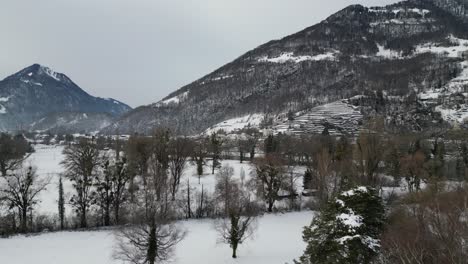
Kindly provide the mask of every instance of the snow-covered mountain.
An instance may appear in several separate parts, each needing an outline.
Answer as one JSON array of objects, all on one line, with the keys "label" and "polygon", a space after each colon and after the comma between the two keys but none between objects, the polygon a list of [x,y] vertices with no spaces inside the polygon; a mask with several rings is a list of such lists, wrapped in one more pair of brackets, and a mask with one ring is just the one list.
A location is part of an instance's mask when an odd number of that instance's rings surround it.
[{"label": "snow-covered mountain", "polygon": [[[128,105],[113,99],[108,99],[93,97],[84,91],[64,74],[55,72],[49,68],[38,64],[34,64],[0,81],[0,131],[9,131],[21,129],[38,129],[45,130],[46,128],[59,127],[64,128],[65,124],[64,120],[69,120],[66,131],[74,131],[75,125],[81,122],[72,123],[70,112],[72,112],[82,117],[82,114],[89,114],[95,118],[103,120],[100,125],[90,122],[85,122],[90,126],[84,127],[82,121],[80,126],[75,127],[79,130],[90,131],[99,130],[102,126],[110,123],[112,119],[125,113],[131,109]],[[53,124],[54,117],[57,123]]]},{"label": "snow-covered mountain", "polygon": [[[362,118],[378,115],[385,116],[387,125],[390,129],[415,131],[452,125],[463,125],[468,116],[468,4],[468,0],[410,0],[387,6],[369,8],[358,5],[349,6],[316,25],[279,40],[271,41],[250,51],[228,64],[171,94],[158,103],[137,108],[121,117],[117,122],[102,131],[110,133],[117,130],[123,133],[149,132],[156,126],[170,127],[181,133],[194,134],[221,126],[229,121],[252,116],[264,115],[271,120],[270,124],[279,131],[317,131],[331,125],[335,131],[354,131],[363,123],[356,119],[351,122],[339,122],[339,118],[359,117],[353,111],[361,112]],[[335,111],[324,111],[316,106],[329,105],[350,110],[342,117]],[[300,122],[291,123],[288,113],[299,118]],[[320,118],[316,113],[331,113]]]}]

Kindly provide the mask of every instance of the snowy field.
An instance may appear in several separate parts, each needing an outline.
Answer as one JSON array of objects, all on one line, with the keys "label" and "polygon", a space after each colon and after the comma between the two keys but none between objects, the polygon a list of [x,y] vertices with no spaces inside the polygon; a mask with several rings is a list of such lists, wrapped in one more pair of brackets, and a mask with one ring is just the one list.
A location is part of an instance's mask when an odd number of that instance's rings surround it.
[{"label": "snowy field", "polygon": [[[174,264],[200,263],[209,264],[232,263],[249,264],[292,263],[293,258],[298,258],[306,247],[302,240],[302,228],[310,223],[314,213],[310,211],[291,213],[265,215],[258,219],[258,227],[253,238],[239,247],[237,260],[231,259],[231,250],[228,245],[216,243],[218,239],[212,219],[182,221],[178,222],[187,233],[186,237],[176,248]],[[6,263],[11,264],[90,264],[123,263],[112,259],[112,253],[115,242],[113,231],[107,230],[102,231],[66,232],[60,232],[44,233],[32,236],[16,236],[6,239],[0,239],[0,264]],[[63,146],[34,145],[36,151],[26,160],[27,164],[36,167],[39,177],[51,179],[46,191],[39,196],[40,203],[35,206],[34,214],[47,214],[53,216],[57,216],[58,183],[59,177],[64,170],[60,163],[63,159]],[[185,184],[188,178],[193,189],[200,190],[202,185],[206,192],[213,192],[216,180],[209,167],[205,167],[205,173],[199,181],[195,166],[190,164],[185,171],[181,184]],[[229,164],[234,170],[234,177],[239,178],[244,170],[245,180],[249,180],[252,167],[248,161],[241,164],[238,160],[223,160],[223,165]],[[69,180],[63,179],[65,192],[68,197],[74,192]],[[67,204],[66,211],[68,217],[74,213]],[[297,186],[301,185],[302,181],[298,177]],[[303,173],[300,167],[296,173]]]},{"label": "snowy field", "polygon": [[[234,260],[230,257],[231,251],[228,245],[217,243],[217,235],[214,229],[212,220],[195,220],[183,221],[179,223],[187,232],[185,239],[177,246],[173,264],[192,264],[196,263],[211,264],[235,263],[242,264],[253,264],[292,263],[292,260],[299,257],[305,248],[305,244],[302,240],[302,227],[310,224],[314,212],[299,212],[294,213],[271,215],[265,215],[258,220],[258,228],[253,238],[240,245],[238,253],[238,259]],[[112,259],[114,236],[112,231],[95,231],[91,232],[66,232],[48,233],[30,237],[18,236],[7,239],[0,239],[0,263],[17,264],[114,264],[122,262]]]},{"label": "snowy field", "polygon": [[[58,145],[34,145],[35,151],[26,161],[26,164],[37,168],[37,173],[40,178],[45,178],[50,179],[50,183],[45,191],[41,192],[38,198],[39,202],[34,209],[35,214],[57,215],[58,211],[57,201],[58,199],[58,183],[60,175],[64,173],[64,169],[60,163],[64,158],[62,152],[65,147]],[[216,175],[211,174],[211,169],[208,165],[204,169],[204,174],[201,176],[199,184],[199,179],[196,173],[196,169],[195,165],[189,162],[186,167],[183,177],[181,179],[181,185],[178,192],[182,192],[185,188],[188,179],[191,187],[196,192],[200,192],[203,185],[204,192],[213,193],[216,182]],[[247,161],[241,163],[237,160],[223,160],[221,164],[231,166],[234,170],[234,178],[240,179],[242,172],[245,174],[245,181],[251,178],[252,165]],[[74,191],[70,182],[64,177],[63,181],[66,200],[72,195]],[[302,191],[302,178],[296,177],[295,184],[297,190]],[[303,174],[304,168],[296,167],[294,173],[299,175]],[[66,214],[69,215],[73,213],[70,206],[66,204]]]}]

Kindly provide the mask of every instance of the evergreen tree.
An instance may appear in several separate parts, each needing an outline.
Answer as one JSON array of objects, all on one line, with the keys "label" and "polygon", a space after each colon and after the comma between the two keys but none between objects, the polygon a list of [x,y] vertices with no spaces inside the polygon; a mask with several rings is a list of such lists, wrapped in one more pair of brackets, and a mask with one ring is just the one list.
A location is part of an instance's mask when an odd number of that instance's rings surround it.
[{"label": "evergreen tree", "polygon": [[312,224],[304,229],[303,236],[304,240],[307,244],[307,248],[300,260],[294,262],[303,264],[320,263],[326,264],[329,263],[347,263],[351,264],[362,263],[370,263],[374,257],[378,254],[380,247],[380,236],[383,230],[384,216],[384,209],[382,201],[374,189],[365,187],[359,187],[343,192],[335,199],[330,201],[320,214],[313,220]]},{"label": "evergreen tree", "polygon": [[264,148],[265,154],[276,153],[278,150],[278,143],[276,139],[273,135],[268,135],[264,142]]},{"label": "evergreen tree", "polygon": [[64,194],[62,178],[61,176],[59,179],[59,187],[58,185],[59,192],[58,205],[58,209],[60,224],[60,230],[64,230],[65,206]]},{"label": "evergreen tree", "polygon": [[313,177],[312,172],[310,168],[308,168],[305,172],[303,178],[303,185],[304,189],[310,189],[312,186],[312,179]]},{"label": "evergreen tree", "polygon": [[212,133],[210,137],[210,148],[212,159],[212,174],[214,174],[216,168],[219,168],[221,165],[221,150],[222,142],[217,133]]},{"label": "evergreen tree", "polygon": [[192,162],[195,163],[196,167],[197,175],[198,175],[199,183],[200,185],[200,180],[202,175],[204,171],[204,167],[206,163],[206,158],[208,154],[207,148],[207,144],[206,139],[199,139],[194,142],[192,157]]}]

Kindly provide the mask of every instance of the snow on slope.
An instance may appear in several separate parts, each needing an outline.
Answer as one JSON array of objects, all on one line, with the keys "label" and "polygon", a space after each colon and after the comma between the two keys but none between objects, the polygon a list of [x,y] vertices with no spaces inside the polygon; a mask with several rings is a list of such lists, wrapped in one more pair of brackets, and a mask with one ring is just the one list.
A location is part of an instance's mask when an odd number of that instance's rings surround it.
[{"label": "snow on slope", "polygon": [[338,53],[336,52],[329,52],[312,56],[307,55],[303,56],[294,56],[294,53],[290,52],[286,52],[288,53],[284,53],[277,57],[270,58],[267,56],[262,57],[258,59],[258,62],[262,62],[281,63],[292,62],[299,63],[305,61],[316,61],[329,60],[333,60],[335,57],[335,53]]},{"label": "snow on slope", "polygon": [[159,106],[171,104],[178,104],[182,101],[186,99],[188,96],[189,91],[187,91],[181,94],[167,99],[160,102],[155,105],[158,106]]},{"label": "snow on slope", "polygon": [[422,45],[417,46],[416,49],[415,53],[417,54],[428,53],[428,52],[438,54],[444,54],[448,57],[454,58],[461,57],[462,52],[464,52],[468,51],[468,40],[457,38],[453,36],[449,36],[448,39],[451,45],[450,47],[440,45],[435,43],[429,43]]},{"label": "snow on slope", "polygon": [[[7,113],[6,108],[2,105],[0,103],[0,114],[5,114]],[[0,97],[0,102],[8,102],[10,98],[10,96],[6,97]]]},{"label": "snow on slope", "polygon": [[453,36],[449,36],[447,39],[451,46],[445,46],[438,43],[426,43],[422,45],[418,45],[412,55],[404,56],[400,52],[393,50],[385,48],[384,46],[377,43],[378,51],[375,56],[388,59],[405,59],[413,57],[421,54],[428,53],[432,53],[446,56],[452,58],[457,58],[462,57],[463,52],[468,52],[468,40],[464,39],[457,38]]},{"label": "snow on slope", "polygon": [[286,118],[275,122],[273,126],[273,134],[281,133],[292,134],[310,133],[319,134],[323,132],[326,126],[330,127],[328,132],[332,135],[339,134],[344,130],[350,133],[357,133],[359,125],[363,117],[358,108],[352,105],[342,101],[337,101],[318,106],[306,111],[300,112],[295,114],[294,120],[290,121]]},{"label": "snow on slope", "polygon": [[[230,257],[231,251],[228,245],[216,243],[218,237],[213,227],[213,220],[194,220],[178,222],[188,233],[184,240],[176,247],[174,264],[191,264],[195,263],[212,264],[252,264],[291,263],[300,256],[305,248],[305,244],[302,240],[302,228],[310,223],[313,217],[314,212],[305,212],[271,215],[265,215],[259,219],[258,228],[252,240],[247,241],[239,247],[239,258],[234,260]],[[114,264],[122,262],[111,259],[114,240],[113,231],[90,231],[88,232],[66,232],[48,233],[30,237],[18,236],[7,239],[0,239],[0,263],[19,264]]]},{"label": "snow on slope", "polygon": [[378,13],[393,13],[396,15],[402,12],[410,12],[418,14],[424,17],[426,14],[430,13],[430,11],[426,9],[413,8],[405,9],[402,8],[390,10],[388,8],[384,7],[380,8],[376,7],[369,9],[369,12]]},{"label": "snow on slope", "polygon": [[263,114],[250,114],[245,116],[229,119],[219,123],[211,127],[204,132],[207,134],[211,134],[212,132],[216,132],[220,130],[222,130],[228,133],[245,128],[250,127],[254,128],[258,128],[260,124],[263,120],[264,116]]}]

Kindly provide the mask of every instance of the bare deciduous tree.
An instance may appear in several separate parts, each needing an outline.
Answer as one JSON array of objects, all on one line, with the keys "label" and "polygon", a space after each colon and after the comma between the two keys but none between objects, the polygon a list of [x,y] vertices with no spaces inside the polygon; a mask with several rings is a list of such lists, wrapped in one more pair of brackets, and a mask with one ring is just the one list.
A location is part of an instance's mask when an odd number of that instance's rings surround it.
[{"label": "bare deciduous tree", "polygon": [[189,156],[192,151],[191,148],[191,143],[188,139],[184,138],[176,138],[170,141],[169,148],[169,168],[171,175],[171,189],[172,199],[175,200],[176,195],[178,188],[180,184],[180,180],[182,176]]},{"label": "bare deciduous tree", "polygon": [[183,238],[185,233],[174,224],[153,224],[142,224],[125,227],[119,230],[116,235],[118,242],[114,254],[114,258],[120,260],[136,264],[153,264],[167,261],[171,259],[175,247]]},{"label": "bare deciduous tree", "polygon": [[407,183],[408,191],[411,192],[416,191],[416,192],[420,190],[420,186],[422,182],[427,176],[427,172],[424,167],[425,161],[425,154],[419,150],[414,153],[411,153],[405,156],[400,160],[401,168],[400,168],[402,176],[403,176]]},{"label": "bare deciduous tree", "polygon": [[370,185],[368,186],[379,187],[379,179],[377,174],[379,170],[379,166],[383,159],[385,155],[385,150],[382,139],[381,140],[381,135],[372,131],[363,131],[359,136],[356,142],[355,147],[355,156],[357,171],[360,177],[359,184]]},{"label": "bare deciduous tree", "polygon": [[257,184],[260,184],[260,188],[258,188],[263,198],[267,204],[267,208],[268,212],[272,212],[274,204],[278,198],[278,193],[285,184],[284,165],[284,161],[276,155],[272,154],[269,154],[264,157],[260,158],[256,158],[254,161],[255,168],[256,170]]},{"label": "bare deciduous tree", "polygon": [[10,207],[16,208],[18,211],[21,224],[21,232],[28,232],[28,224],[27,226],[28,215],[32,210],[35,204],[38,202],[37,197],[39,193],[45,190],[50,181],[50,178],[39,179],[34,168],[31,166],[18,169],[12,173],[4,177],[6,183],[6,187],[0,189],[0,193],[10,205]]},{"label": "bare deciduous tree", "polygon": [[[174,217],[172,210],[174,206],[169,197],[169,184],[165,181],[160,180],[161,175],[154,171],[150,171],[146,182],[140,192],[138,204],[142,206],[136,208],[134,225],[125,227],[116,233],[117,243],[114,254],[115,258],[126,262],[138,264],[153,264],[167,261],[171,258],[175,245],[181,241],[185,234],[177,225],[173,224]],[[162,187],[157,185],[162,183]]]},{"label": "bare deciduous tree", "polygon": [[217,199],[223,207],[223,217],[215,222],[215,228],[219,235],[220,242],[229,244],[232,249],[232,257],[237,259],[237,247],[252,235],[255,229],[255,220],[259,211],[254,202],[250,200],[250,196],[248,192],[237,180],[233,179],[233,171],[231,167],[221,167],[217,177],[216,192]]},{"label": "bare deciduous tree", "polygon": [[207,149],[207,144],[206,140],[202,139],[197,139],[194,143],[192,155],[192,162],[195,163],[196,167],[197,175],[198,175],[199,183],[200,185],[200,180],[203,173],[204,166],[206,165],[206,159],[208,154]]},{"label": "bare deciduous tree", "polygon": [[87,221],[86,214],[93,198],[91,191],[94,181],[96,170],[100,162],[99,156],[99,152],[94,142],[87,139],[82,139],[78,144],[67,146],[63,152],[65,157],[62,163],[66,170],[65,174],[68,179],[73,182],[73,186],[76,192],[77,193],[71,197],[71,202],[80,217],[80,226],[83,228],[87,227]]},{"label": "bare deciduous tree", "polygon": [[22,135],[17,136],[13,137],[7,134],[3,133],[0,136],[0,172],[2,176],[6,176],[9,170],[13,170],[20,166],[25,159],[27,158],[27,154],[30,149],[29,145]]},{"label": "bare deciduous tree", "polygon": [[468,252],[466,242],[468,235],[468,227],[466,215],[468,208],[467,200],[468,196],[467,186],[452,191],[433,194],[434,190],[426,190],[419,193],[411,194],[410,203],[393,210],[389,218],[389,224],[382,238],[382,253],[383,263],[417,264],[432,263],[445,263],[464,264],[468,258]]},{"label": "bare deciduous tree", "polygon": [[128,198],[128,184],[131,179],[130,174],[128,168],[127,159],[124,157],[120,157],[120,159],[116,157],[117,161],[115,163],[113,167],[113,183],[112,188],[113,200],[114,220],[116,224],[120,224],[120,209],[122,205]]}]

